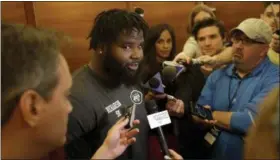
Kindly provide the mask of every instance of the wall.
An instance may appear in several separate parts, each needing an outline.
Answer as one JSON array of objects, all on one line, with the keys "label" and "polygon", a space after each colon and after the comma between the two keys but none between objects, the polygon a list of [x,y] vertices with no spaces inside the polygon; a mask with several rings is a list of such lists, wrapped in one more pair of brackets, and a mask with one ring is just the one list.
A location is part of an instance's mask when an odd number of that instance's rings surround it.
[{"label": "wall", "polygon": [[[90,30],[94,17],[100,12],[106,9],[115,8],[120,8],[132,10],[137,6],[143,8],[145,11],[145,18],[150,26],[159,23],[168,23],[174,27],[177,39],[177,52],[181,51],[184,43],[188,36],[186,32],[187,21],[187,17],[191,10],[196,4],[196,2],[141,2],[135,1],[133,2],[1,2],[2,7],[1,14],[2,20],[9,22],[23,23],[35,26],[48,27],[56,29],[65,33],[66,34],[71,36],[73,41],[71,48],[63,50],[63,53],[69,63],[71,72],[89,61],[91,53],[88,49],[88,45],[87,36]],[[262,2],[205,2],[208,6],[216,8],[216,14],[218,18],[224,21],[225,25],[228,30],[237,25],[246,18],[251,17],[258,17],[263,10]]]}]

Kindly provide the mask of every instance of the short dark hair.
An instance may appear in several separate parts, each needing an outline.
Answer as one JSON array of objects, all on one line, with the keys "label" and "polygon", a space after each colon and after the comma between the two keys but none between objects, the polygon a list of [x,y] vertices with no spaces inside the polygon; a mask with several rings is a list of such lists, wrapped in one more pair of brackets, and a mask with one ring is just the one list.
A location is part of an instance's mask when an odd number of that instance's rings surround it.
[{"label": "short dark hair", "polygon": [[130,12],[122,9],[113,9],[99,13],[95,19],[93,27],[88,37],[90,41],[89,49],[96,49],[101,45],[110,45],[114,42],[116,41],[119,36],[124,30],[128,32],[129,33],[131,33],[134,28],[138,30],[139,31],[143,31],[144,37],[145,39],[146,32],[148,29],[148,25],[145,21],[141,16],[134,12]]},{"label": "short dark hair", "polygon": [[27,89],[32,89],[42,96],[45,100],[49,100],[52,95],[52,90],[56,87],[58,80],[57,72],[58,64],[59,46],[57,34],[49,30],[40,29],[18,24],[11,24],[1,23],[1,56],[2,62],[1,66],[2,71],[1,102],[1,125],[5,124],[9,119],[21,96]]},{"label": "short dark hair", "polygon": [[[153,26],[149,29],[147,33],[147,37],[145,38],[144,55],[143,68],[140,70],[143,72],[147,72],[147,69],[153,72],[155,72],[151,70],[158,68],[156,66],[155,68],[156,60],[156,50],[155,46],[156,42],[160,37],[163,31],[167,30],[170,33],[172,42],[172,49],[170,55],[167,59],[168,60],[173,60],[175,56],[176,52],[176,38],[175,33],[173,27],[168,24],[158,24],[154,26]],[[141,74],[145,75],[147,74],[143,73]],[[147,76],[144,76],[144,80],[146,77]]]},{"label": "short dark hair", "polygon": [[195,24],[193,30],[192,29],[192,34],[195,38],[197,41],[197,36],[200,29],[208,27],[215,26],[219,29],[219,32],[222,38],[225,38],[225,34],[226,30],[224,24],[220,21],[214,18],[206,18],[208,19],[204,19],[200,21]]}]

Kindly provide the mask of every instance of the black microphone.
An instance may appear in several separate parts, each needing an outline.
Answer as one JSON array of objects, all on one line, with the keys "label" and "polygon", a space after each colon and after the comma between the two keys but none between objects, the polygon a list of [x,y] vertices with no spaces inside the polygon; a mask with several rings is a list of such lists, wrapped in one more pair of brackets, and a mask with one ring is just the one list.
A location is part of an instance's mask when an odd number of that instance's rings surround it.
[{"label": "black microphone", "polygon": [[167,85],[171,83],[175,80],[178,75],[177,76],[177,71],[176,67],[172,66],[168,66],[164,67],[162,71],[162,76],[163,82],[166,86]]},{"label": "black microphone", "polygon": [[160,74],[159,72],[157,73],[151,78],[144,83],[146,84],[143,84],[143,87],[148,89],[153,92],[157,94],[161,94],[164,93],[164,86],[161,79],[162,79]]},{"label": "black microphone", "polygon": [[185,60],[181,59],[177,61],[179,62],[178,63],[183,65],[186,66],[199,65],[199,66],[204,64],[198,59],[191,59],[190,64],[188,64]]},{"label": "black microphone", "polygon": [[[166,85],[171,83],[182,73],[188,70],[188,68],[192,66],[194,67],[203,65],[203,64],[200,60],[196,59],[192,59],[190,63],[189,64],[184,60],[179,60],[177,63],[172,61],[164,61],[163,66],[164,67],[162,71],[162,79],[164,84]],[[177,68],[182,68],[181,71],[178,71]]]},{"label": "black microphone", "polygon": [[[162,152],[163,150],[164,156],[168,155],[167,156],[171,157],[171,154],[169,152],[168,147],[163,131],[161,127],[157,127],[156,130],[157,128],[158,137],[160,144]],[[150,114],[157,113],[158,111],[158,107],[154,100],[147,100],[149,101],[145,101],[145,106],[147,110],[148,114]]]},{"label": "black microphone", "polygon": [[144,10],[142,8],[136,7],[135,8],[134,12],[141,16],[142,17],[144,17]]},{"label": "black microphone", "polygon": [[153,77],[154,78],[151,78],[148,82],[151,88],[158,88],[160,86],[160,82],[157,78]]}]

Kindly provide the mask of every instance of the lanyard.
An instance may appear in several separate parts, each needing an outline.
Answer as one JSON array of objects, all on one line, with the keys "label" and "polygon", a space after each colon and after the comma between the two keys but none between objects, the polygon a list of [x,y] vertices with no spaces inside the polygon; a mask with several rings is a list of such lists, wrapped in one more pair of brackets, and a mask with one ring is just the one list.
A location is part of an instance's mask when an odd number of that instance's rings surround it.
[{"label": "lanyard", "polygon": [[232,98],[230,98],[231,91],[231,87],[232,77],[231,77],[229,82],[228,95],[228,111],[230,111],[231,110],[233,105],[233,101],[234,101],[237,95],[237,93],[241,85],[242,81],[242,79],[238,82],[238,86],[236,88]]}]

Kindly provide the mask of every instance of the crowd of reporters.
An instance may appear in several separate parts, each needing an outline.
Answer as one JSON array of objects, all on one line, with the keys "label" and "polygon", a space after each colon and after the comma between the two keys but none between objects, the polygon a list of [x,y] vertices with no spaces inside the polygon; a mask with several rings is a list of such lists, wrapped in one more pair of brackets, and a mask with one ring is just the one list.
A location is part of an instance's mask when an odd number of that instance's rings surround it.
[{"label": "crowd of reporters", "polygon": [[[57,32],[20,25],[2,23],[1,29],[2,87],[1,92],[2,158],[7,159],[15,158],[38,159],[59,147],[65,145],[65,156],[70,159],[80,158],[95,159],[159,159],[164,157],[173,159],[200,159],[204,158],[233,159],[255,158],[274,159],[279,157],[279,54],[280,50],[279,37],[279,3],[266,3],[264,12],[260,18],[250,18],[243,21],[229,32],[230,37],[226,37],[226,30],[223,23],[219,21],[209,6],[197,5],[190,14],[188,31],[192,36],[187,40],[182,52],[177,54],[175,32],[170,24],[159,24],[149,28],[145,21],[144,11],[138,8],[136,13],[129,12],[121,9],[114,9],[102,12],[96,17],[94,25],[89,35],[90,41],[90,47],[93,51],[93,57],[88,64],[75,71],[72,78],[66,61],[60,52],[64,37]],[[173,123],[163,126],[163,132],[167,138],[167,144],[170,148],[168,157],[162,151],[157,133],[148,126],[146,106],[141,102],[136,102],[129,98],[133,91],[141,91],[143,95],[143,101],[155,100],[160,111],[167,110]],[[110,111],[107,107],[112,107],[110,103],[116,102],[122,104],[131,101],[138,104],[133,123],[134,127],[129,129],[125,128],[130,121],[118,109]],[[183,67],[183,71],[177,74],[170,80],[163,75],[164,63],[170,61],[177,67]],[[154,77],[158,73],[165,92],[159,92],[151,87],[145,88],[144,84]],[[211,117],[203,118],[193,110],[197,107],[202,110],[211,111]],[[199,65],[192,64],[193,60],[197,60]],[[263,150],[261,146],[265,146],[268,150]],[[170,94],[174,98],[167,98]]]}]

